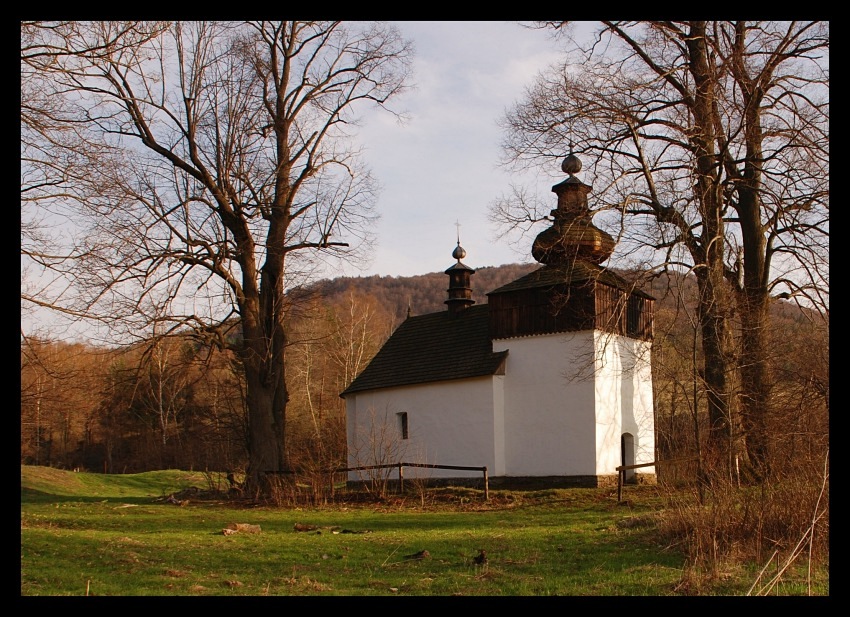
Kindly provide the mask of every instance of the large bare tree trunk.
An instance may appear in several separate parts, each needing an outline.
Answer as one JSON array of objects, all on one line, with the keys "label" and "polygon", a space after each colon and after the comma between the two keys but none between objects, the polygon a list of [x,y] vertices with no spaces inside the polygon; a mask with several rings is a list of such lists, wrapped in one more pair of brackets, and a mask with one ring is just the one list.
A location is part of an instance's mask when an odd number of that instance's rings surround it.
[{"label": "large bare tree trunk", "polygon": [[729,384],[728,376],[730,367],[728,350],[725,343],[728,339],[726,319],[715,314],[709,303],[700,303],[702,343],[703,355],[703,374],[705,383],[709,424],[708,445],[714,457],[728,451],[730,424],[729,419],[730,415]]},{"label": "large bare tree trunk", "polygon": [[[769,365],[769,353],[767,341],[770,297],[768,289],[765,233],[760,219],[761,210],[758,192],[751,186],[759,183],[760,172],[750,164],[745,174],[747,185],[739,189],[738,211],[740,215],[742,235],[744,240],[744,284],[738,295],[741,320],[740,367],[742,384],[741,419],[744,431],[746,449],[751,469],[756,477],[760,478],[770,474],[767,418],[770,413],[772,387]],[[760,157],[760,148],[755,146],[754,160]]]},{"label": "large bare tree trunk", "polygon": [[248,387],[249,423],[249,458],[246,481],[246,488],[250,493],[256,491],[266,496],[277,474],[285,470],[286,462],[284,452],[285,429],[283,421],[285,416],[284,410],[279,407],[280,388],[272,385],[265,385],[259,374],[251,370],[246,370]]},{"label": "large bare tree trunk", "polygon": [[[245,488],[251,493],[270,495],[275,481],[288,465],[285,446],[286,432],[285,422],[288,394],[285,376],[285,356],[286,336],[284,328],[282,306],[264,308],[263,315],[267,318],[261,320],[256,313],[250,314],[250,308],[243,308],[243,345],[241,352],[247,387],[249,458]],[[262,306],[262,301],[249,302],[247,307]]]},{"label": "large bare tree trunk", "polygon": [[715,143],[716,78],[708,58],[705,22],[691,22],[686,43],[689,55],[689,67],[695,86],[691,108],[693,116],[690,139],[696,161],[697,172],[695,190],[701,216],[703,229],[698,248],[691,251],[698,268],[697,277],[700,282],[700,318],[703,337],[704,372],[708,393],[710,449],[721,454],[728,447],[729,389],[728,383],[729,363],[726,348],[730,297],[723,290],[725,285],[724,250],[725,233],[722,212],[723,207]]}]

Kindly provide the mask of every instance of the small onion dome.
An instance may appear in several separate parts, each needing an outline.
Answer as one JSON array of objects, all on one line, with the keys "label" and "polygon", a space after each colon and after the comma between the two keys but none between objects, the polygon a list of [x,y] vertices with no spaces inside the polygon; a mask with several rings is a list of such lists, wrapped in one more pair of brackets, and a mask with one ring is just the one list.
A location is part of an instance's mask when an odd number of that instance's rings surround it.
[{"label": "small onion dome", "polygon": [[589,221],[585,220],[561,221],[539,234],[532,245],[532,255],[537,262],[549,265],[568,265],[577,259],[597,264],[601,264],[611,256],[616,244],[615,240],[606,232],[598,228]]},{"label": "small onion dome", "polygon": [[566,157],[562,163],[561,168],[563,172],[572,175],[578,172],[582,169],[582,163],[578,157],[571,153]]},{"label": "small onion dome", "polygon": [[467,253],[466,253],[465,249],[461,246],[459,241],[456,247],[452,253],[452,257],[459,261],[465,257]]}]

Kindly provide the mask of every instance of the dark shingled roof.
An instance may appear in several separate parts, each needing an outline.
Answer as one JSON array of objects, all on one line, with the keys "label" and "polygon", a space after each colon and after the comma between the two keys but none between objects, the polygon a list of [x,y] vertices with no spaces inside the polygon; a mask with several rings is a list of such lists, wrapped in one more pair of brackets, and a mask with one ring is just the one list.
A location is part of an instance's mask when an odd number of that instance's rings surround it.
[{"label": "dark shingled roof", "polygon": [[488,306],[484,304],[470,307],[455,315],[445,311],[407,318],[395,331],[367,366],[341,395],[342,397],[359,391],[497,374],[508,352],[493,353],[488,331]]},{"label": "dark shingled roof", "polygon": [[636,289],[625,279],[612,271],[592,263],[583,261],[577,261],[569,267],[559,266],[544,266],[510,283],[491,291],[486,295],[540,287],[549,287],[564,284],[577,283],[593,279],[621,290],[651,299],[648,294]]}]

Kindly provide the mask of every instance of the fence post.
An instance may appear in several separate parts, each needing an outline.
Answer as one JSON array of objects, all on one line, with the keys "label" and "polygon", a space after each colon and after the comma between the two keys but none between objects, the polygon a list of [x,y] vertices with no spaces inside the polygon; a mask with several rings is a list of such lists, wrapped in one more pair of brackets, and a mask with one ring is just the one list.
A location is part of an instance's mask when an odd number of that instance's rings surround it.
[{"label": "fence post", "polygon": [[399,462],[398,466],[399,486],[399,492],[403,494],[403,464]]},{"label": "fence post", "polygon": [[621,466],[618,470],[618,502],[621,502],[621,497],[624,480],[624,475],[625,471]]},{"label": "fence post", "polygon": [[488,471],[486,465],[483,469],[484,489],[484,497],[485,501],[489,501],[489,492]]}]

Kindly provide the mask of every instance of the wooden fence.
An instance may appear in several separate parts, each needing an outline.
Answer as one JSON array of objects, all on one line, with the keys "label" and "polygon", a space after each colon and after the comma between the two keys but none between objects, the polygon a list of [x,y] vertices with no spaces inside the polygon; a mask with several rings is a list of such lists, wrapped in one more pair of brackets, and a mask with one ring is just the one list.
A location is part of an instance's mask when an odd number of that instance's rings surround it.
[{"label": "wooden fence", "polygon": [[[334,469],[331,473],[346,473],[354,471],[364,471],[378,469],[398,469],[399,490],[403,492],[404,480],[404,467],[473,471],[479,471],[483,473],[484,501],[489,501],[489,480],[487,467],[463,466],[399,462],[400,463],[350,467]],[[619,466],[615,468],[618,474],[618,503],[622,498],[622,493],[625,482],[625,472],[629,470],[672,463],[687,462],[699,460],[699,457],[686,457],[688,458],[672,459],[641,464]],[[282,471],[274,473],[292,474],[292,471]]]},{"label": "wooden fence", "polygon": [[474,471],[479,471],[483,473],[484,495],[484,501],[489,500],[489,485],[488,470],[486,466],[482,467],[462,466],[432,464],[412,463],[401,462],[394,464],[387,464],[342,468],[334,470],[335,473],[340,473],[354,471],[360,471],[377,469],[398,468],[399,491],[403,491],[404,473],[404,467],[440,469]]}]

